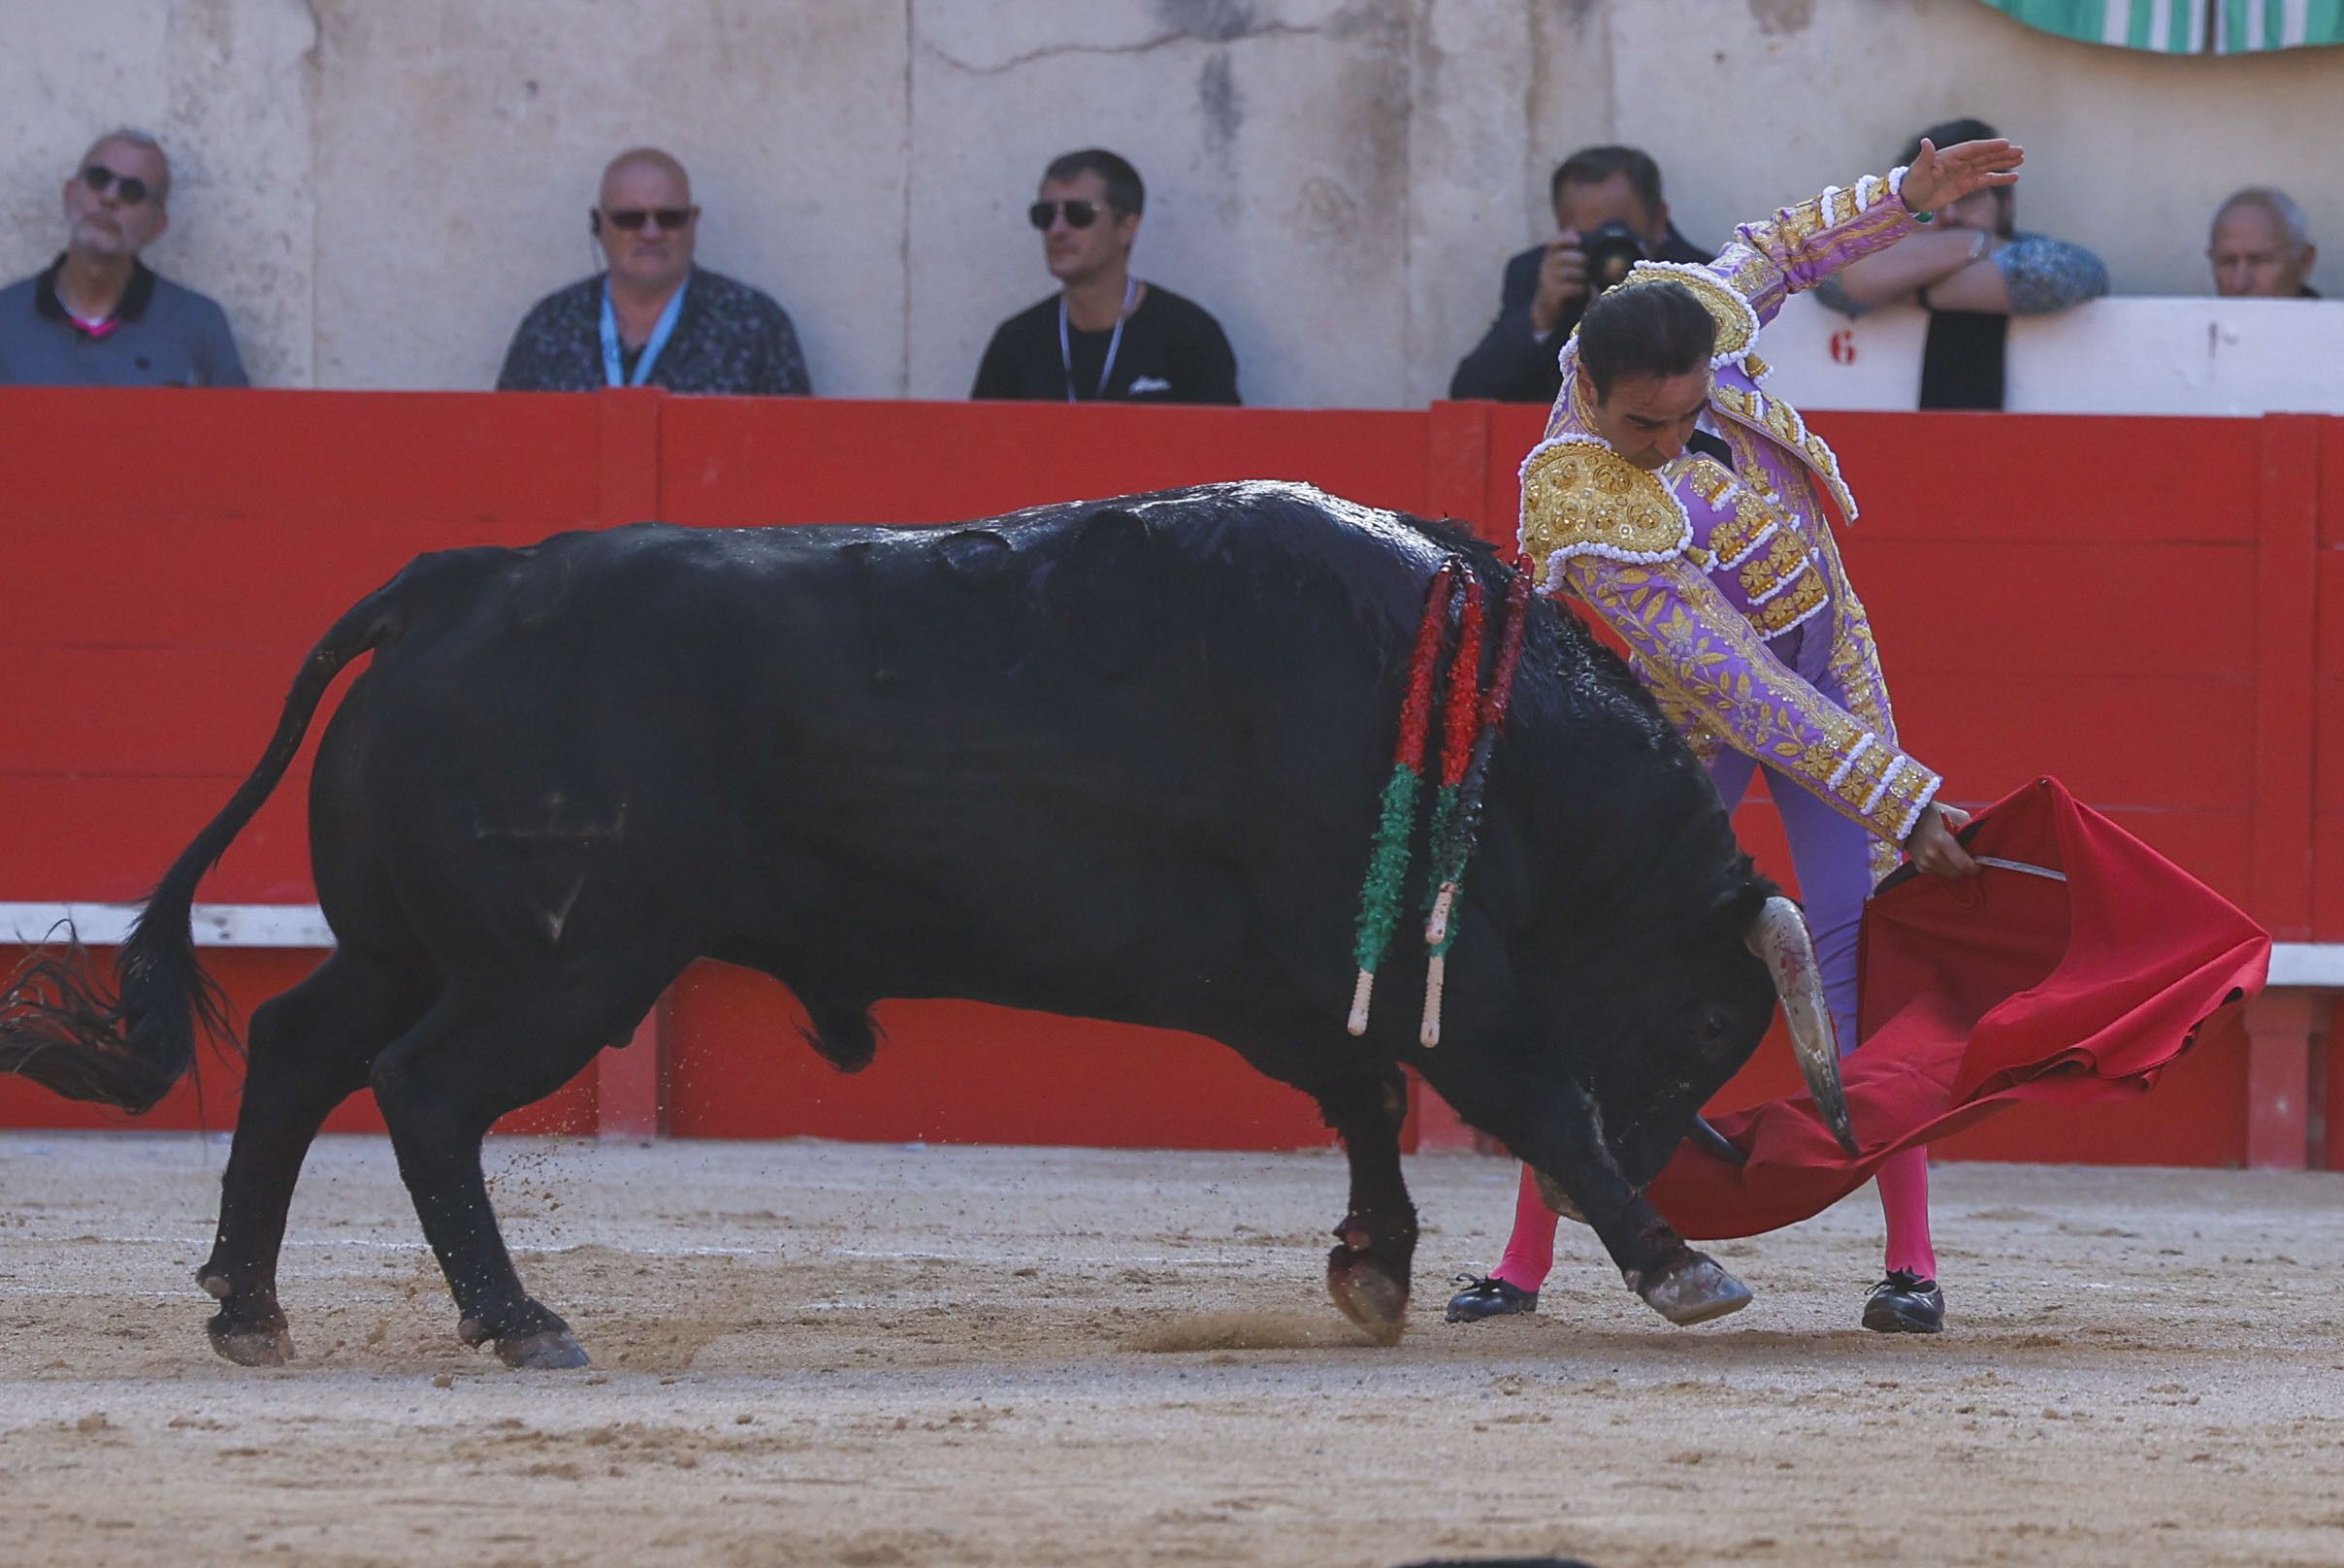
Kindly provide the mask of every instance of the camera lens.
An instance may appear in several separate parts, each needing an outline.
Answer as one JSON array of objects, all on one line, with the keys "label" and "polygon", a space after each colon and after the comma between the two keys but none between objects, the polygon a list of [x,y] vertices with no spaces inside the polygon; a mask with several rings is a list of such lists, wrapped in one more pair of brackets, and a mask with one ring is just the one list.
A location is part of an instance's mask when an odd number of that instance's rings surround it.
[{"label": "camera lens", "polygon": [[1588,278],[1593,291],[1599,294],[1622,282],[1637,263],[1644,259],[1643,244],[1637,235],[1622,222],[1616,220],[1603,224],[1589,233],[1581,240],[1581,248],[1586,258]]}]

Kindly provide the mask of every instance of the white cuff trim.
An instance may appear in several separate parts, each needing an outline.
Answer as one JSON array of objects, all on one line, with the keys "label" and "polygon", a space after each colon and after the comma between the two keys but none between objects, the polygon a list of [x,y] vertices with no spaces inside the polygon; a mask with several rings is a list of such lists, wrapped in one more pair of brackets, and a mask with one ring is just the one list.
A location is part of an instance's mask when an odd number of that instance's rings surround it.
[{"label": "white cuff trim", "polygon": [[1827,781],[1827,788],[1836,792],[1852,770],[1858,760],[1876,743],[1874,737],[1871,733],[1864,733],[1857,740]]},{"label": "white cuff trim", "polygon": [[1875,810],[1879,802],[1888,793],[1891,783],[1900,770],[1908,764],[1905,759],[1898,758],[1892,760],[1882,772],[1873,789],[1861,804],[1860,809],[1867,817]]},{"label": "white cuff trim", "polygon": [[1941,787],[1941,778],[1934,780],[1925,788],[1897,831],[1896,842],[1901,846],[1910,835],[1923,812],[1933,801]]}]

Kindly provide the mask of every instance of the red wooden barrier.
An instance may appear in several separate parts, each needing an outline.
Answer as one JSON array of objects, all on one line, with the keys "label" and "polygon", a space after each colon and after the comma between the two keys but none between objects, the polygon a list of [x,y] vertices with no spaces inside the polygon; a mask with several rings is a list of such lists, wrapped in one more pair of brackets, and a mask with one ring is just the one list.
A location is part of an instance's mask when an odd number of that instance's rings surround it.
[{"label": "red wooden barrier", "polygon": [[[1468,518],[1495,538],[1511,535],[1518,457],[1536,438],[1541,409],[1446,404],[1418,413],[676,399],[646,391],[577,397],[0,390],[0,678],[12,720],[0,758],[0,901],[136,899],[253,762],[300,656],[338,611],[419,552],[660,515],[694,524],[957,520],[1047,502],[1221,478],[1301,478],[1362,502]],[[2344,419],[2207,420],[1842,413],[1821,417],[1867,508],[1844,544],[1880,634],[1906,738],[1974,802],[2049,771],[2271,924],[2283,937],[2344,940]],[[888,1047],[868,1073],[841,1080],[795,1038],[793,1001],[769,981],[705,965],[679,987],[659,1027],[514,1125],[689,1132],[1266,1146],[1322,1141],[1308,1103],[1205,1041],[952,1004],[890,1004]],[[2303,1149],[2336,1124],[2339,1072],[2233,1041],[2210,1042],[2149,1100],[2085,1115],[2014,1112],[1947,1145],[1953,1155],[2225,1163],[2248,1159],[2251,1141]],[[303,762],[202,890],[210,901],[308,902]],[[314,955],[214,950],[210,961],[246,1009],[305,971]],[[109,1122],[0,1080],[0,1126]],[[1778,1041],[1727,1093],[1745,1101],[1795,1082]],[[137,431],[138,463],[62,462],[96,431]],[[1771,805],[1757,799],[1741,821],[1761,861],[1789,879]],[[212,1125],[233,1119],[234,1073],[221,1069],[206,1085]],[[194,1093],[183,1089],[150,1123],[193,1125]],[[2295,1091],[2288,1110],[2255,1086],[2275,1074]],[[370,1126],[372,1106],[356,1103],[334,1125]]]}]

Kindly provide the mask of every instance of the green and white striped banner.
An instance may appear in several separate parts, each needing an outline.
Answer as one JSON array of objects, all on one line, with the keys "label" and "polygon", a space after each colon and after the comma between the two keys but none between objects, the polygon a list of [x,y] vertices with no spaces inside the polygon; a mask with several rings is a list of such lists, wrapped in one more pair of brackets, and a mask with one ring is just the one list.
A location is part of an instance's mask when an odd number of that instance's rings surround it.
[{"label": "green and white striped banner", "polygon": [[2344,0],[1985,0],[1986,4],[2038,29],[2081,41],[2165,53],[2234,53],[2344,43]]}]

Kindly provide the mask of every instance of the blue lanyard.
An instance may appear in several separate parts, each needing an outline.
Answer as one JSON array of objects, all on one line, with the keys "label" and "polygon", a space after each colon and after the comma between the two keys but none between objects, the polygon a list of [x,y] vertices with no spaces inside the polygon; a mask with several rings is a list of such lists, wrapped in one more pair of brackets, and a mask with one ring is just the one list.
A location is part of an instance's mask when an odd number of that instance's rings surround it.
[{"label": "blue lanyard", "polygon": [[668,300],[645,343],[631,380],[623,376],[621,348],[607,277],[602,291],[600,331],[606,384],[612,387],[644,385],[655,363],[669,339],[678,320],[689,282],[688,275]]},{"label": "blue lanyard", "polygon": [[[1117,355],[1125,321],[1130,312],[1137,284],[1137,278],[1127,278],[1123,304],[1107,349],[1093,400],[1103,400]],[[1070,404],[1078,401],[1073,381],[1068,321],[1068,310],[1063,292],[1060,294],[1058,317],[1058,335],[1067,390],[1066,399]]]}]

